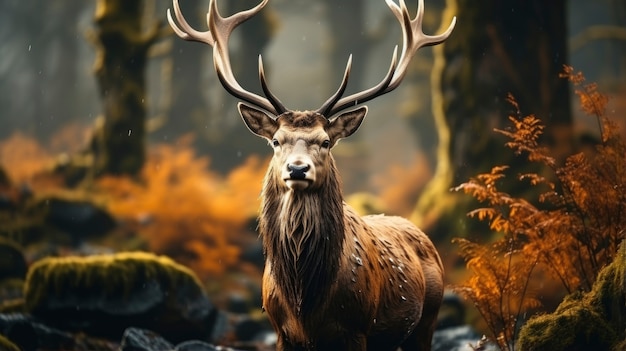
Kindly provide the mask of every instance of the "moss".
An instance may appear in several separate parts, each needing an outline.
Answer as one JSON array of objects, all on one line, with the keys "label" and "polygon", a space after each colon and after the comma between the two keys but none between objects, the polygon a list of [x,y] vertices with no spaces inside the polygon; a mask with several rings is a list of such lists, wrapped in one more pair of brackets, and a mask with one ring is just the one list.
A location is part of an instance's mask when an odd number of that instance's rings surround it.
[{"label": "moss", "polygon": [[137,285],[145,284],[151,281],[159,281],[166,290],[173,290],[182,285],[196,285],[200,291],[201,284],[193,272],[189,269],[176,263],[168,257],[142,252],[127,252],[110,255],[99,255],[82,257],[45,258],[33,264],[27,275],[24,294],[27,311],[33,312],[45,305],[50,296],[62,296],[66,295],[83,296],[97,295],[112,296],[122,295],[120,299],[125,300],[137,289]]},{"label": "moss", "polygon": [[152,330],[172,341],[180,342],[184,340],[206,337],[214,326],[216,311],[207,296],[199,280],[191,270],[166,257],[143,252],[126,252],[117,254],[80,257],[46,258],[33,264],[27,275],[24,291],[24,303],[25,311],[50,326],[64,331],[79,332],[111,340],[120,340],[125,329],[132,326]]},{"label": "moss", "polygon": [[7,351],[20,351],[20,349],[8,339],[4,336],[0,334],[0,350]]},{"label": "moss", "polygon": [[593,349],[608,350],[610,345],[614,342],[615,335],[611,327],[601,315],[583,305],[572,304],[566,309],[550,314],[539,316],[532,319],[521,329],[519,338],[518,349],[540,351],[589,350]]},{"label": "moss", "polygon": [[0,313],[2,314],[13,313],[21,313],[25,312],[24,309],[24,300],[21,298],[17,298],[13,299],[3,300],[0,304]]},{"label": "moss", "polygon": [[619,332],[618,337],[622,339],[626,338],[626,242],[622,242],[619,250],[612,263],[606,267],[599,273],[597,278],[590,293],[585,296],[587,304],[604,315],[607,321],[612,325],[615,330]]},{"label": "moss", "polygon": [[621,349],[619,345],[624,345],[626,321],[626,242],[622,244],[613,262],[602,270],[592,288],[588,293],[575,293],[565,298],[554,313],[535,317],[530,320],[521,328],[517,348],[521,350],[531,350],[538,351],[545,350],[556,351],[567,350],[571,351],[596,349],[607,350]]}]

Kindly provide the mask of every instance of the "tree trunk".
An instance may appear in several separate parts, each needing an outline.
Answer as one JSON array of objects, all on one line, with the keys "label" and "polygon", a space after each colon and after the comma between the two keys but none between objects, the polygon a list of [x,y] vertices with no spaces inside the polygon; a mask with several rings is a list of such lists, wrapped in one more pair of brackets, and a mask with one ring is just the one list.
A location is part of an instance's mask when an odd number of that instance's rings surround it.
[{"label": "tree trunk", "polygon": [[146,83],[145,74],[148,50],[157,37],[159,25],[155,24],[147,34],[142,24],[143,0],[98,0],[95,17],[97,29],[98,48],[95,69],[104,111],[104,122],[93,139],[95,175],[116,174],[136,175],[142,168],[145,158]]},{"label": "tree trunk", "polygon": [[[487,0],[478,3],[470,0],[448,0],[447,18],[441,20],[445,27],[454,13],[459,18],[455,30],[443,45],[435,48],[436,64],[433,70],[433,108],[439,137],[438,166],[435,176],[420,199],[412,218],[423,225],[435,227],[436,235],[450,235],[449,225],[459,221],[441,220],[445,216],[456,217],[468,212],[450,200],[449,188],[499,164],[515,165],[514,154],[504,147],[504,141],[493,129],[506,127],[508,114],[511,109],[505,98],[509,92],[515,96],[524,114],[536,114],[547,125],[546,142],[555,148],[556,156],[563,156],[572,150],[572,124],[567,81],[558,77],[567,61],[565,0],[546,1],[540,0],[513,0],[509,1]],[[457,208],[454,216],[450,215],[453,205]]]}]

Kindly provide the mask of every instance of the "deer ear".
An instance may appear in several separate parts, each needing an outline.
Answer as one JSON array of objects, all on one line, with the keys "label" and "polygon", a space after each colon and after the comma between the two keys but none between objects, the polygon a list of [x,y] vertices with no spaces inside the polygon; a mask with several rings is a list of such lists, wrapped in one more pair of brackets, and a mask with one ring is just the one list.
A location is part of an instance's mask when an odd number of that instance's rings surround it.
[{"label": "deer ear", "polygon": [[266,139],[271,140],[278,129],[278,123],[272,118],[264,112],[240,102],[238,105],[238,109],[243,120],[246,125],[251,132]]},{"label": "deer ear", "polygon": [[360,126],[368,111],[367,107],[364,106],[357,109],[343,113],[332,120],[327,130],[333,144],[340,139],[352,135]]}]

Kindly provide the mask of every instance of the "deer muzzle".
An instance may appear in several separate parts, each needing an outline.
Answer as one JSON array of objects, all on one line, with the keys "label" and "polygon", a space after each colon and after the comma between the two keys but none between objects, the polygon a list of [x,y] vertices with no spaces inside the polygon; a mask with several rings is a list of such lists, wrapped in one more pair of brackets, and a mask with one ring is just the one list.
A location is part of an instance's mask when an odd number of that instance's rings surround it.
[{"label": "deer muzzle", "polygon": [[307,188],[314,181],[315,177],[315,173],[313,169],[310,164],[300,158],[298,158],[293,160],[289,160],[286,164],[285,168],[283,172],[283,179],[288,187],[293,190],[301,190]]}]

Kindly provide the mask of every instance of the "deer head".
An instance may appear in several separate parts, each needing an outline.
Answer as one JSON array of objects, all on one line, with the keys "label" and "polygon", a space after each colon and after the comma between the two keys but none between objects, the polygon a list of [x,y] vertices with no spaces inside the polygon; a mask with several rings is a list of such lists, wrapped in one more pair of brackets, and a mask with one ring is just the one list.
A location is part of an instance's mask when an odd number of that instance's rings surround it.
[{"label": "deer head", "polygon": [[396,45],[388,72],[378,84],[368,89],[342,98],[347,85],[351,67],[352,57],[349,58],[342,81],[337,91],[316,111],[296,111],[287,109],[279,99],[269,90],[264,73],[262,58],[259,54],[259,78],[265,98],[243,89],[234,77],[229,59],[228,42],[231,33],[237,26],[257,13],[267,4],[268,0],[264,0],[253,8],[225,18],[220,15],[215,0],[210,1],[207,19],[209,30],[201,32],[191,28],[182,15],[177,0],[173,0],[174,12],[179,25],[173,19],[169,9],[167,13],[168,20],[173,29],[182,39],[202,42],[213,46],[214,65],[220,82],[229,93],[245,102],[238,105],[239,111],[246,125],[251,132],[268,140],[274,150],[273,167],[278,170],[286,187],[296,190],[309,189],[319,187],[325,168],[326,160],[331,158],[329,151],[340,139],[352,135],[359,127],[367,112],[367,107],[355,107],[397,88],[406,74],[411,59],[420,47],[439,44],[449,36],[455,25],[455,18],[444,33],[434,36],[425,35],[422,30],[422,23],[424,11],[423,0],[419,0],[417,16],[412,19],[403,0],[398,5],[390,0],[385,1],[401,25],[403,36],[402,51],[398,60]]},{"label": "deer head", "polygon": [[326,178],[326,173],[330,168],[326,166],[331,159],[330,150],[339,139],[349,136],[357,130],[366,114],[367,108],[363,107],[343,113],[337,118],[330,120],[317,112],[311,111],[287,111],[275,119],[259,110],[240,103],[239,110],[247,127],[255,134],[268,140],[274,151],[272,166],[279,174],[287,187],[294,190],[301,190],[306,188],[315,189],[323,185]]},{"label": "deer head", "polygon": [[341,139],[352,135],[360,126],[367,112],[367,107],[359,105],[395,89],[405,76],[411,58],[420,47],[437,44],[446,39],[453,29],[455,20],[443,34],[429,37],[422,32],[423,1],[419,0],[418,15],[412,19],[403,0],[397,5],[390,0],[385,1],[400,23],[403,34],[403,45],[399,60],[395,47],[388,73],[378,84],[366,90],[343,97],[352,66],[350,56],[340,87],[319,109],[312,111],[288,110],[270,91],[266,82],[262,60],[259,55],[259,77],[265,97],[244,90],[233,76],[228,51],[228,40],[235,27],[262,9],[267,0],[253,8],[225,18],[218,13],[215,0],[211,0],[207,17],[209,31],[199,32],[189,26],[180,12],[177,0],[173,0],[177,25],[168,10],[168,19],[177,34],[183,39],[203,42],[213,46],[214,65],[220,82],[229,93],[242,100],[238,107],[245,124],[255,134],[266,139],[274,149],[274,155],[266,176],[259,219],[259,234],[263,240],[266,262],[263,279],[263,305],[277,334],[277,350],[340,350],[395,349],[402,345],[403,349],[430,350],[430,344],[443,291],[443,267],[435,247],[425,234],[408,221],[399,217],[371,216],[361,218],[343,201],[336,168],[330,150]]}]

